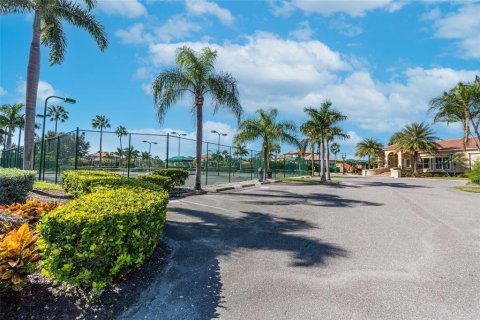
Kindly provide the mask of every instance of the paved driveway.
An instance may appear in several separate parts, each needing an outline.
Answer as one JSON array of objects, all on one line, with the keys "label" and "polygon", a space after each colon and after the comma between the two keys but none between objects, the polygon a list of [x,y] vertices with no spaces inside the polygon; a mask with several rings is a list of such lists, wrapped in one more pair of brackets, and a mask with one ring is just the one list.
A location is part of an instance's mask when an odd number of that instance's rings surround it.
[{"label": "paved driveway", "polygon": [[191,197],[171,202],[165,234],[172,251],[171,261],[163,271],[155,277],[133,306],[122,315],[127,319],[317,319],[480,319],[480,195],[453,190],[451,186],[466,184],[460,181],[376,178],[347,178],[341,185],[275,184],[229,193],[217,193]]}]

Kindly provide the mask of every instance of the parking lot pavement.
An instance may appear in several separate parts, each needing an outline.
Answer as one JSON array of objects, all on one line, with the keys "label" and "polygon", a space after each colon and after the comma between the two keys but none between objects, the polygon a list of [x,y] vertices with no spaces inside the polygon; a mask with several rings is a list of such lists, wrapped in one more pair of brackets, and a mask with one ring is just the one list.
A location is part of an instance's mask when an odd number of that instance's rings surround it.
[{"label": "parking lot pavement", "polygon": [[171,260],[166,268],[152,279],[151,283],[122,317],[126,319],[434,319],[479,319],[480,312],[480,195],[454,190],[452,186],[466,184],[462,181],[414,179],[365,178],[347,178],[339,185],[317,185],[297,183],[274,184],[236,191],[195,196],[170,202],[165,237],[172,250]]}]

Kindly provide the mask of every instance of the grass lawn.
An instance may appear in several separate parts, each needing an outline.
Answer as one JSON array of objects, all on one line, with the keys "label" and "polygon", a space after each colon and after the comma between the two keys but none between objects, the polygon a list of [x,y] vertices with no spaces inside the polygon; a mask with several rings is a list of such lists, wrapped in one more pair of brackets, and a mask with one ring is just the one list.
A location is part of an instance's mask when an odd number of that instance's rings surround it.
[{"label": "grass lawn", "polygon": [[61,191],[64,189],[59,185],[42,181],[35,181],[33,187],[33,189],[38,190],[54,190]]},{"label": "grass lawn", "polygon": [[[321,184],[319,180],[319,177],[294,177],[290,178],[286,178],[276,179],[283,182],[300,182],[304,183]],[[327,181],[324,183],[322,184],[339,184],[340,182],[340,180],[329,180],[331,181]]]},{"label": "grass lawn", "polygon": [[451,180],[469,180],[469,178],[463,177],[453,176],[450,176],[446,177],[424,177],[430,179],[434,179]]},{"label": "grass lawn", "polygon": [[480,193],[480,186],[456,186],[458,187],[454,187],[454,188],[462,191],[476,193]]}]

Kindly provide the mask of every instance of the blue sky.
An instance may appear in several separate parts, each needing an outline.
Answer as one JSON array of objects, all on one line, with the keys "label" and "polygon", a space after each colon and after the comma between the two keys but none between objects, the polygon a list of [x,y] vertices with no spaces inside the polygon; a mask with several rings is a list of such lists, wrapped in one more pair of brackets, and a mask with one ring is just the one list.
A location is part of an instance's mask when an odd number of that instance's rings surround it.
[{"label": "blue sky", "polygon": [[[217,70],[231,72],[239,80],[240,96],[246,117],[252,116],[258,107],[278,107],[282,118],[301,124],[305,119],[303,107],[318,106],[325,99],[330,99],[334,106],[350,118],[343,125],[353,138],[341,143],[343,151],[353,155],[355,143],[365,137],[375,137],[386,143],[392,133],[412,121],[431,121],[432,116],[426,112],[429,100],[460,81],[471,81],[479,73],[480,43],[480,3],[465,1],[458,2],[391,0],[365,1],[302,1],[298,0],[268,1],[180,1],[100,0],[95,13],[108,32],[110,44],[105,53],[100,53],[92,39],[83,31],[67,25],[68,45],[66,59],[61,66],[49,66],[48,51],[43,47],[38,107],[42,106],[44,97],[53,93],[77,98],[78,104],[68,107],[71,119],[59,128],[65,131],[76,128],[91,128],[91,119],[97,114],[107,115],[113,127],[122,124],[132,131],[153,133],[173,130],[186,132],[192,138],[195,125],[190,109],[191,100],[187,99],[171,108],[163,124],[158,123],[149,89],[154,76],[172,65],[176,48],[185,44],[197,50],[208,45],[218,51]],[[24,102],[26,71],[31,34],[32,15],[10,15],[1,17],[0,80],[0,103]],[[235,132],[236,122],[230,114],[221,112],[214,116],[207,100],[205,116],[205,140],[217,141],[210,130],[215,129],[229,133],[223,141],[228,144]],[[460,137],[461,133],[459,126],[438,124],[434,127],[440,138]],[[294,147],[284,146],[281,151],[288,151]]]}]

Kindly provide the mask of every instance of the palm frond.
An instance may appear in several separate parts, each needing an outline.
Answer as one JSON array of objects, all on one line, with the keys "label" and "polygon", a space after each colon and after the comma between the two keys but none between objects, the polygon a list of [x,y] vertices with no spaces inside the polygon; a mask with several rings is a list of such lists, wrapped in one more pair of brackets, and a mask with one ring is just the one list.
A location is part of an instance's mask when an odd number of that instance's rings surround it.
[{"label": "palm frond", "polygon": [[210,93],[211,94],[214,106],[214,114],[222,107],[227,108],[234,114],[238,122],[243,114],[243,109],[239,101],[239,94],[237,86],[237,81],[232,75],[227,73],[222,73],[224,74],[219,74],[210,76],[207,80],[206,85],[207,89],[206,93]]}]

